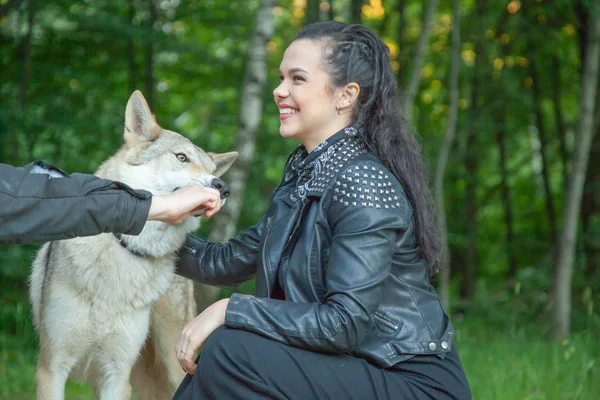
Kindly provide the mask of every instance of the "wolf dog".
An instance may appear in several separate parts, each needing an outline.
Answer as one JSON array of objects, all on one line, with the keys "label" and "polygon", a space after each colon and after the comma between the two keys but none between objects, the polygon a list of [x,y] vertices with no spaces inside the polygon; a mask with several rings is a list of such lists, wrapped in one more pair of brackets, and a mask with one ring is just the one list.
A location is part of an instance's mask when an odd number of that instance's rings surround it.
[{"label": "wolf dog", "polygon": [[[100,400],[118,400],[132,398],[132,385],[141,400],[171,399],[184,374],[175,357],[175,346],[183,326],[196,315],[192,282],[174,274],[177,253],[188,235],[199,227],[199,218],[190,217],[177,226],[153,221],[147,222],[139,236],[105,233],[96,236],[49,242],[40,249],[34,261],[30,282],[30,300],[32,304],[34,324],[39,333],[40,350],[36,376],[37,400],[63,400],[66,380],[72,372],[76,378],[87,380]],[[95,174],[100,177],[122,182],[136,189],[144,189],[154,194],[167,194],[189,183],[213,187],[221,191],[222,204],[228,191],[226,183],[217,178],[227,171],[238,156],[237,152],[217,154],[206,152],[178,133],[161,128],[157,123],[142,94],[136,90],[127,103],[125,114],[124,144],[120,150],[101,165]]]}]

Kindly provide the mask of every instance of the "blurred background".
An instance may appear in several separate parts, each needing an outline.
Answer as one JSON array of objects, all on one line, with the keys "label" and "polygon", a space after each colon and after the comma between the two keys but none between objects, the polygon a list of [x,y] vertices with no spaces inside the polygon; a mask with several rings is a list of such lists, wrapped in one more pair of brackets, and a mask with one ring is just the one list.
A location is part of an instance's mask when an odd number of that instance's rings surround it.
[{"label": "blurred background", "polygon": [[[198,234],[221,242],[259,221],[281,176],[285,160],[297,143],[283,140],[278,134],[279,120],[271,92],[278,82],[278,68],[283,52],[299,28],[311,22],[330,20],[367,24],[387,42],[405,107],[420,138],[429,166],[448,249],[444,272],[433,280],[456,327],[456,342],[476,399],[597,399],[600,392],[600,139],[600,100],[598,83],[600,2],[596,0],[281,0],[0,0],[0,162],[21,166],[39,158],[68,172],[92,172],[121,146],[126,101],[135,88],[142,91],[162,127],[183,133],[199,146],[216,152],[241,151],[240,159],[223,178],[233,186],[232,199],[219,215],[204,224]],[[34,399],[34,379],[38,345],[27,299],[27,282],[30,264],[39,245],[0,245],[0,399]],[[200,307],[236,291],[253,293],[253,281],[238,288],[197,288]],[[69,382],[67,399],[93,399],[88,385]]]}]

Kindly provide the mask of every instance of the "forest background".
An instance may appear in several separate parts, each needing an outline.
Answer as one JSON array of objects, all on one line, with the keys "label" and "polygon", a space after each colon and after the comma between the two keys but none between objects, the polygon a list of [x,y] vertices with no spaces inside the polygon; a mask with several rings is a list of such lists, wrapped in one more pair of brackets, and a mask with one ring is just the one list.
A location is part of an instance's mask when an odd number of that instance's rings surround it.
[{"label": "forest background", "polygon": [[[299,28],[310,22],[329,20],[363,23],[375,30],[388,44],[402,97],[427,158],[448,250],[444,270],[434,281],[456,328],[456,342],[476,399],[595,399],[600,391],[600,111],[598,72],[600,57],[600,3],[596,0],[281,0],[42,0],[0,0],[0,162],[20,166],[39,158],[70,172],[91,172],[122,143],[124,108],[131,91],[140,88],[163,127],[183,133],[201,147],[218,152],[238,150],[241,158],[223,178],[232,185],[232,198],[220,214],[204,224],[198,234],[221,242],[257,222],[281,176],[286,157],[296,145],[278,135],[279,118],[271,93],[278,81],[277,71],[283,52]],[[38,245],[0,245],[0,399],[33,399],[37,341],[26,296],[29,268]],[[238,288],[199,289],[198,299],[201,305],[236,291],[252,293],[253,281]],[[90,387],[69,381],[67,399],[92,399]]]}]

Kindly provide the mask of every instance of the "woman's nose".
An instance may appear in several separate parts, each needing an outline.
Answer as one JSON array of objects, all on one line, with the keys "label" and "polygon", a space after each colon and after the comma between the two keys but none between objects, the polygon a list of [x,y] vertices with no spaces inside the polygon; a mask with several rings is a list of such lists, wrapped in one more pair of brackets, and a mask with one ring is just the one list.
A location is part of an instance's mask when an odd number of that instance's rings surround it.
[{"label": "woman's nose", "polygon": [[273,91],[273,95],[275,99],[282,98],[286,98],[289,93],[289,92],[285,86],[284,82],[281,82]]}]

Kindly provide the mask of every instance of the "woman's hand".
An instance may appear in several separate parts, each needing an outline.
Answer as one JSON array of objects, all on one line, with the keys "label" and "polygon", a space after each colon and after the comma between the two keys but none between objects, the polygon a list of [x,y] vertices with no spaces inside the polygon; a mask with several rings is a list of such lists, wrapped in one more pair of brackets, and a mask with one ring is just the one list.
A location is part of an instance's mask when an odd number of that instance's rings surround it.
[{"label": "woman's hand", "polygon": [[194,361],[195,356],[198,350],[212,332],[224,324],[225,320],[226,311],[229,300],[228,298],[218,301],[207,308],[199,315],[184,327],[176,347],[176,355],[179,363],[186,372],[193,375],[196,369],[196,365]]},{"label": "woman's hand", "polygon": [[156,220],[172,224],[180,224],[191,215],[196,215],[200,210],[207,219],[220,210],[221,204],[220,195],[219,191],[213,188],[204,187],[194,184],[189,184],[167,195],[153,195],[148,220]]}]

